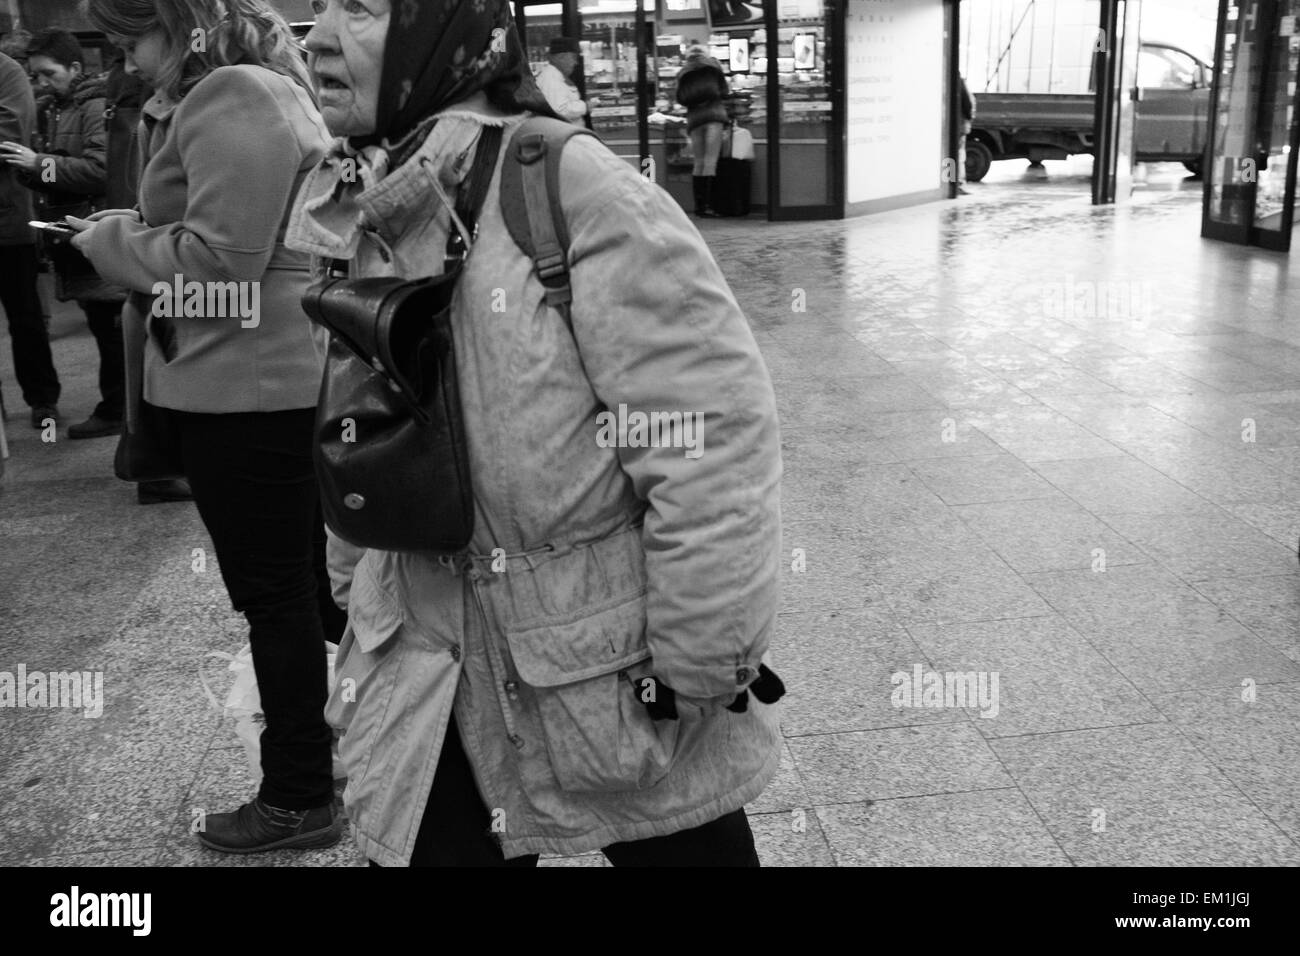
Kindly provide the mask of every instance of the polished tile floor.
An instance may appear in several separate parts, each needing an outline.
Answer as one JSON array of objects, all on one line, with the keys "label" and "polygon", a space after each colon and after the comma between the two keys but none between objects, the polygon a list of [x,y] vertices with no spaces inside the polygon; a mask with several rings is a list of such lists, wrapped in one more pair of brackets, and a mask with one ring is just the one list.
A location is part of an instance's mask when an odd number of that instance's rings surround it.
[{"label": "polished tile floor", "polygon": [[[752,323],[777,387],[785,460],[783,515],[788,562],[774,664],[788,685],[782,772],[750,810],[765,865],[1252,865],[1300,863],[1300,339],[1293,302],[1300,287],[1300,259],[1201,241],[1199,191],[1175,166],[1150,169],[1131,206],[1092,209],[1083,165],[1049,164],[1046,179],[1005,163],[962,200],[837,223],[707,222],[704,229]],[[112,441],[43,443],[22,419],[6,345],[0,363],[13,453],[0,486],[0,670],[104,669],[106,706],[100,720],[54,710],[0,710],[0,863],[358,864],[354,849],[233,859],[200,851],[188,831],[195,809],[229,809],[251,790],[243,754],[230,726],[209,710],[198,677],[201,667],[220,686],[223,666],[204,653],[236,650],[244,640],[212,561],[195,573],[194,548],[211,548],[191,505],[136,507],[130,488],[110,477]],[[60,306],[53,321],[67,416],[79,419],[93,404],[94,348],[77,312]],[[995,694],[948,701],[967,706],[896,706],[902,678],[931,672],[977,674]],[[550,863],[600,865],[599,855]]]}]

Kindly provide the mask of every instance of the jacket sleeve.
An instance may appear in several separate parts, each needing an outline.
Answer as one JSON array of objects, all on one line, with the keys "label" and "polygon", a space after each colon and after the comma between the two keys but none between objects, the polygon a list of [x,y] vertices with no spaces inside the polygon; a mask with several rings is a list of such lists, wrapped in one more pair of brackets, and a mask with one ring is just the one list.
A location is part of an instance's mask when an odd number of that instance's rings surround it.
[{"label": "jacket sleeve", "polygon": [[[646,507],[643,535],[647,575],[647,637],[657,675],[677,692],[695,698],[729,698],[751,682],[769,642],[777,611],[780,558],[779,484],[782,470],[776,409],[770,377],[746,319],[706,245],[674,199],[594,141],[580,137],[571,141],[562,158],[561,189],[569,229],[574,336],[594,391],[606,408],[700,416],[694,452],[682,447],[619,447],[620,463]],[[601,191],[584,193],[584,184],[607,183]]]},{"label": "jacket sleeve", "polygon": [[571,122],[587,113],[588,109],[586,104],[564,81],[558,70],[549,66],[540,70],[537,77],[538,85],[548,102],[563,118]]},{"label": "jacket sleeve", "polygon": [[83,249],[103,277],[141,292],[151,291],[154,283],[180,274],[188,281],[255,281],[262,277],[272,256],[283,217],[293,191],[303,151],[296,135],[301,123],[286,115],[279,101],[254,70],[236,67],[218,70],[190,91],[173,117],[187,191],[184,219],[155,227],[123,216],[101,220],[91,229]]},{"label": "jacket sleeve", "polygon": [[104,99],[93,99],[85,102],[79,110],[80,116],[82,151],[79,156],[39,155],[37,179],[41,168],[47,159],[54,159],[54,180],[48,187],[59,190],[89,196],[103,195],[107,182],[106,154],[107,150],[104,116]]},{"label": "jacket sleeve", "polygon": [[[31,88],[25,72],[10,60],[0,68],[0,142],[15,142],[28,145],[30,130],[26,128],[21,107],[24,97],[32,97]],[[0,165],[0,207],[27,208],[22,204],[27,201],[15,168],[7,164]],[[23,221],[20,226],[27,241],[31,241],[31,231]],[[0,223],[0,232],[9,232],[5,227],[17,228],[13,223]],[[16,218],[6,213],[6,218]]]}]

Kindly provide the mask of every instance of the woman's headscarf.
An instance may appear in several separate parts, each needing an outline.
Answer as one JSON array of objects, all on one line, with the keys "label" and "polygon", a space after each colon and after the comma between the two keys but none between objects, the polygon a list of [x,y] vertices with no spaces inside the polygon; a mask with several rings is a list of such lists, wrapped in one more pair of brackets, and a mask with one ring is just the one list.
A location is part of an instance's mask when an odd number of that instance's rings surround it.
[{"label": "woman's headscarf", "polygon": [[[350,141],[357,148],[385,141],[398,144],[434,113],[483,89],[493,104],[509,111],[526,110],[547,115],[555,115],[535,83],[511,15],[509,0],[393,0],[385,45],[375,134]],[[394,156],[396,166],[408,150],[398,148]]]}]

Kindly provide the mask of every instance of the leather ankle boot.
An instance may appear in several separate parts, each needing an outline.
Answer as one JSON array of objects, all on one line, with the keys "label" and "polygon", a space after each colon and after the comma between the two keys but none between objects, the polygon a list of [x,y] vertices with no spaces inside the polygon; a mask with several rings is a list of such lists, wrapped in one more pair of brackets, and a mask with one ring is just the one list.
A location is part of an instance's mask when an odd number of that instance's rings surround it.
[{"label": "leather ankle boot", "polygon": [[332,803],[305,811],[288,811],[273,807],[256,798],[233,812],[207,815],[204,828],[197,833],[199,841],[209,848],[230,853],[251,853],[279,849],[316,849],[329,847],[338,843],[343,833],[343,821]]},{"label": "leather ankle boot", "polygon": [[701,183],[701,188],[700,199],[697,203],[697,215],[701,218],[717,218],[718,214],[714,211],[711,206],[714,177],[700,177]]}]

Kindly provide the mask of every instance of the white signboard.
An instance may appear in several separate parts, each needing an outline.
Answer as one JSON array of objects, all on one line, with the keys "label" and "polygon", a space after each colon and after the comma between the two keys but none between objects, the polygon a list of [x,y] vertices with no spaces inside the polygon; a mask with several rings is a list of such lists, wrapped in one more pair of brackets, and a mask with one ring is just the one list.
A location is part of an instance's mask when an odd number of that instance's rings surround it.
[{"label": "white signboard", "polygon": [[943,0],[848,0],[846,13],[847,81],[846,131],[847,135],[846,197],[849,204],[910,194],[938,188],[942,182],[944,78],[944,23]]}]

